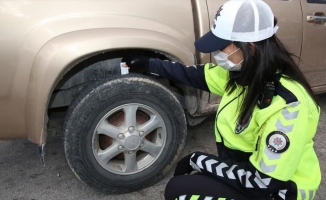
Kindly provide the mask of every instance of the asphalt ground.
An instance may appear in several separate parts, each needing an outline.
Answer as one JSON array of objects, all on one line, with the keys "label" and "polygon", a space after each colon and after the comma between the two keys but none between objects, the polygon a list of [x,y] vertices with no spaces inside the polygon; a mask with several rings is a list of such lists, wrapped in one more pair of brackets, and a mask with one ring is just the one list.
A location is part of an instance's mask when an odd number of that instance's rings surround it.
[{"label": "asphalt ground", "polygon": [[[44,166],[40,164],[35,144],[25,140],[0,141],[0,199],[31,200],[41,200],[49,199],[53,200],[60,199],[97,199],[134,200],[142,199],[146,200],[159,199],[164,199],[164,193],[165,185],[172,176],[172,172],[164,179],[158,183],[148,188],[136,192],[120,195],[106,195],[93,190],[79,181],[74,175],[67,164],[65,159],[60,132],[57,130],[50,129],[49,139],[46,148],[46,153],[45,157],[46,165]],[[194,127],[188,127],[188,133],[186,145],[183,153],[186,155],[197,150],[209,153],[216,153],[213,130],[214,120],[214,116],[211,116],[202,123]],[[326,94],[317,96],[321,103],[321,115],[317,133],[315,137],[315,149],[319,158],[323,178],[326,176]],[[326,178],[323,179],[315,199],[322,200],[326,200]]]}]

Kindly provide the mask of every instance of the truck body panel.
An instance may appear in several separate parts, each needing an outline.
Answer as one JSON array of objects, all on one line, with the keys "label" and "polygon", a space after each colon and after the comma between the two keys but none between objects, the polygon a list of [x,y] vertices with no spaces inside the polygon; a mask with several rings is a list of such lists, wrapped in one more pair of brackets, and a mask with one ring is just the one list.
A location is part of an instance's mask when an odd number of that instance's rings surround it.
[{"label": "truck body panel", "polygon": [[45,143],[41,136],[46,125],[46,109],[47,102],[55,85],[62,75],[79,61],[84,58],[93,54],[124,48],[144,48],[169,53],[182,62],[190,65],[194,63],[193,56],[195,52],[193,42],[195,38],[192,8],[190,0],[170,1],[133,1],[129,0],[119,1],[34,1],[1,1],[0,22],[5,25],[7,31],[1,32],[0,55],[2,61],[0,77],[0,108],[1,115],[0,124],[2,131],[0,138],[4,139],[23,138],[29,137],[35,143]]}]

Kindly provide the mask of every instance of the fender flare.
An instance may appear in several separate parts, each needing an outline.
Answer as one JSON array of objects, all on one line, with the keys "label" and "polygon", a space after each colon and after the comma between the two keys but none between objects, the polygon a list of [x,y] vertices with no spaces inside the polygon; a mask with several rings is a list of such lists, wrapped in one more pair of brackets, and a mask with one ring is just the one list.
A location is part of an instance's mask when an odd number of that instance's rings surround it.
[{"label": "fender flare", "polygon": [[26,111],[25,115],[26,119],[28,140],[38,144],[46,144],[47,108],[49,100],[55,86],[65,73],[82,60],[95,54],[112,50],[132,48],[151,49],[156,51],[165,52],[175,57],[180,61],[188,65],[194,64],[193,49],[188,48],[187,46],[177,39],[162,33],[149,30],[122,28],[103,28],[99,29],[91,29],[71,32],[57,36],[49,41],[41,48],[36,57],[33,64],[29,80],[27,97],[26,102]]}]

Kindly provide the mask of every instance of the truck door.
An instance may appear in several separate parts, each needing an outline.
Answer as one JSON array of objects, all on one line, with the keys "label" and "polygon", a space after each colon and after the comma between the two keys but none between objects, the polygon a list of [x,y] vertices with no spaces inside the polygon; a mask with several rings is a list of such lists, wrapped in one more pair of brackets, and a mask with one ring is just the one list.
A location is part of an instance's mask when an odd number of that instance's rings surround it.
[{"label": "truck door", "polygon": [[326,0],[301,0],[303,13],[303,38],[301,58],[303,62],[299,64],[301,69],[302,69],[314,91],[317,92],[324,92],[326,89],[326,31]]}]

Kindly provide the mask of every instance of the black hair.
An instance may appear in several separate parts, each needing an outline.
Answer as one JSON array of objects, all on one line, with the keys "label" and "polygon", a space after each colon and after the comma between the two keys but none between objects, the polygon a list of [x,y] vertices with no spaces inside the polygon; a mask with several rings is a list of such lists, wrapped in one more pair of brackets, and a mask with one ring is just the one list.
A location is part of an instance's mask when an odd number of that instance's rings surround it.
[{"label": "black hair", "polygon": [[[244,58],[242,65],[242,70],[235,76],[229,80],[226,86],[226,91],[230,94],[237,88],[237,84],[246,87],[242,87],[242,91],[245,96],[244,97],[238,108],[239,114],[239,123],[245,123],[250,116],[254,107],[257,103],[259,95],[263,88],[266,82],[275,82],[276,74],[279,73],[285,78],[296,81],[303,86],[314,101],[318,109],[318,102],[309,84],[293,58],[295,57],[299,59],[298,57],[288,51],[275,34],[273,36],[265,40],[253,43],[243,42],[234,42],[234,45],[242,50]],[[230,76],[233,74],[230,71]]]}]

